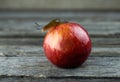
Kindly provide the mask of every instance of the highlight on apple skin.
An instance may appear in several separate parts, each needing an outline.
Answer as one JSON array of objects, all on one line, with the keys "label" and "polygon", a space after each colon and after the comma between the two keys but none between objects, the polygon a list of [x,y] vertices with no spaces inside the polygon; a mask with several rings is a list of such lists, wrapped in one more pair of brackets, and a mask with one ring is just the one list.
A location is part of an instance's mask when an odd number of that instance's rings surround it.
[{"label": "highlight on apple skin", "polygon": [[43,45],[44,51],[45,54],[49,61],[56,66],[62,68],[74,68],[78,67],[84,63],[87,59],[90,54],[92,45],[91,44],[91,40],[88,34],[88,33],[80,24],[68,22],[62,22],[58,20],[54,20],[52,21],[42,29],[45,30],[47,28],[48,31],[44,39]]}]

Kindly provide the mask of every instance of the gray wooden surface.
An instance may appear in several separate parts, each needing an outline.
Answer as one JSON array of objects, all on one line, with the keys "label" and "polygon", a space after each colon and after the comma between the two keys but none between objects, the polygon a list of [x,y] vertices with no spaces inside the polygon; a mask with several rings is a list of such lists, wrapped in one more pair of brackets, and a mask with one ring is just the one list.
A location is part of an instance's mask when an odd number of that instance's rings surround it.
[{"label": "gray wooden surface", "polygon": [[35,1],[31,0],[0,0],[0,9],[14,9],[16,10],[21,9],[19,10],[24,9],[34,9],[32,10],[37,9],[54,9],[56,10],[61,9],[59,10],[64,9],[69,9],[69,10],[73,9],[88,10],[92,10],[90,9],[97,10],[120,10],[120,6],[119,3],[120,5],[120,0],[73,0],[75,1],[71,0],[56,0],[58,1],[54,0],[48,0],[50,1],[46,0],[33,0]]},{"label": "gray wooden surface", "polygon": [[[101,82],[119,82],[120,80],[120,12],[111,11],[107,12],[84,11],[0,11],[0,82],[68,82]],[[51,64],[46,58],[43,51],[42,44],[44,39],[45,33],[42,33],[34,28],[34,22],[38,22],[39,24],[44,25],[54,18],[63,18],[69,21],[79,23],[85,27],[89,33],[92,39],[93,49],[92,47],[92,52],[90,56],[86,62],[81,66],[79,68],[73,69],[64,69],[58,68]]]}]

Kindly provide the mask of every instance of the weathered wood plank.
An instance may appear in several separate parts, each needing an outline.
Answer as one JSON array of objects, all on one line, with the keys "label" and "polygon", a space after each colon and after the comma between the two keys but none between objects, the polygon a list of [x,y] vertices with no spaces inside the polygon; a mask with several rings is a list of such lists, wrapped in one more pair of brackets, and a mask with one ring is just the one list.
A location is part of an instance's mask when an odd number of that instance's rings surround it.
[{"label": "weathered wood plank", "polygon": [[[10,0],[6,0],[4,1],[0,1],[0,9],[8,9],[13,10],[11,9],[20,10],[24,10],[22,9],[29,10],[34,10],[39,9],[37,10],[46,9],[44,10],[48,9],[52,10],[53,9],[58,10],[65,9],[72,10],[76,9],[83,10],[115,10],[113,9],[118,10],[120,10],[120,1],[118,0],[112,1],[114,0],[108,0],[104,1],[100,0],[101,1],[97,0],[91,0],[89,3],[89,0],[73,0],[75,1],[69,0],[61,0],[56,2],[56,0],[51,0],[47,1],[43,0],[33,0],[35,1],[29,0],[20,1],[18,0],[12,0],[8,1]],[[12,3],[13,2],[15,3]]]},{"label": "weathered wood plank", "polygon": [[[46,34],[39,31],[34,28],[35,24],[33,23],[36,21],[24,21],[26,20],[22,21],[18,21],[14,20],[11,22],[10,22],[7,20],[5,20],[9,22],[1,21],[0,19],[0,37],[38,37],[43,36]],[[118,22],[78,22],[81,23],[83,25],[92,37],[120,37],[120,23]],[[44,23],[40,22],[41,25],[44,25],[42,24]]]},{"label": "weathered wood plank", "polygon": [[[39,46],[43,44],[44,38],[40,38],[42,37],[38,38],[40,37],[36,38],[1,38],[0,41],[0,45],[30,45],[37,46],[38,45]],[[106,38],[102,37],[104,38],[91,38],[92,42],[92,45],[95,47],[107,47],[105,46],[110,47],[114,45],[114,47],[119,47],[120,45],[120,38]]]},{"label": "weathered wood plank", "polygon": [[[8,38],[2,37],[4,38],[0,38],[0,45],[18,45],[23,46],[21,45],[25,46],[24,45],[39,46],[42,46],[44,39],[44,38],[39,37],[35,38],[37,37],[32,37],[26,38],[28,37],[23,37],[19,38],[21,37],[17,38],[19,37],[13,38]],[[93,37],[91,38],[92,42],[92,46],[95,47],[109,47],[113,46],[116,47],[120,47],[120,38],[113,38],[115,37],[111,38],[106,38],[102,37],[104,38],[100,37],[102,38],[96,37],[95,38]]]},{"label": "weathered wood plank", "polygon": [[99,11],[101,12],[95,11],[82,11],[76,10],[78,11],[72,10],[68,10],[70,11],[64,10],[55,10],[57,11],[53,10],[48,10],[44,11],[0,11],[0,19],[17,19],[15,18],[20,19],[25,19],[23,20],[27,19],[32,20],[30,19],[35,20],[36,20],[36,19],[41,21],[42,20],[50,20],[54,18],[61,18],[66,19],[72,21],[90,21],[88,22],[92,21],[96,21],[94,22],[99,21],[120,21],[120,12],[118,11],[106,11],[108,12],[104,11]]},{"label": "weathered wood plank", "polygon": [[[117,81],[119,82],[120,78],[120,63],[119,65],[120,59],[120,12],[69,12],[71,11],[63,12],[58,12],[58,11],[55,13],[51,11],[47,12],[33,12],[29,11],[22,13],[24,12],[16,12],[12,11],[7,13],[5,10],[4,12],[0,12],[0,81],[12,81],[12,82],[16,80],[21,81],[41,81],[45,82],[47,81],[56,82],[77,81],[89,82],[91,80],[94,82],[99,82],[104,81],[102,82],[110,81],[112,82]],[[54,17],[63,18],[67,19],[68,20],[80,23],[87,29],[92,39],[93,48],[90,56],[86,62],[83,65],[76,69],[61,69],[54,66],[47,60],[44,54],[42,46],[43,40],[44,35],[45,37],[45,33],[42,33],[38,31],[34,28],[34,22],[39,21],[40,25],[44,25],[49,22],[49,20],[53,19]]]},{"label": "weathered wood plank", "polygon": [[[4,46],[0,46],[0,57],[44,57],[45,56],[43,50],[44,49],[40,46],[23,46],[17,45],[19,46],[15,45],[2,45]],[[116,47],[93,47],[92,50],[91,55],[89,56],[94,57],[119,57],[120,55],[120,48],[118,47],[114,48]]]},{"label": "weathered wood plank", "polygon": [[0,57],[43,57],[44,55],[43,48],[40,46],[25,46],[21,45],[23,46],[17,45],[19,46],[11,45],[13,46],[6,45],[2,45],[4,46],[0,46]]},{"label": "weathered wood plank", "polygon": [[111,78],[103,78],[99,79],[95,78],[81,78],[77,77],[63,78],[41,78],[29,77],[19,76],[21,77],[17,76],[18,77],[14,76],[10,77],[2,76],[4,77],[0,77],[0,82],[119,82],[120,80],[119,78],[115,79]]},{"label": "weathered wood plank", "polygon": [[0,38],[0,45],[9,45],[7,46],[11,45],[15,45],[20,46],[18,45],[23,46],[21,45],[26,46],[24,45],[33,46],[42,46],[44,39],[44,38],[39,37],[41,38],[33,38],[35,37],[31,38],[24,38],[26,37],[22,38],[17,38],[19,37],[13,38],[6,38],[2,37],[4,38]]},{"label": "weathered wood plank", "polygon": [[0,76],[4,76],[2,75],[9,76],[26,76],[30,77],[45,78],[51,78],[68,77],[66,78],[74,77],[95,78],[120,78],[120,66],[119,61],[120,63],[120,57],[89,57],[87,61],[81,66],[79,68],[73,69],[61,69],[56,67],[49,63],[45,57],[0,57]]},{"label": "weathered wood plank", "polygon": [[[41,81],[45,82],[47,81],[56,82],[77,81],[75,82],[80,81],[87,82],[91,81],[95,82],[108,81],[114,82],[117,81],[119,82],[120,78],[120,63],[119,65],[120,59],[120,12],[69,12],[71,11],[63,12],[51,12],[53,11],[45,12],[21,12],[9,12],[5,11],[5,12],[0,13],[0,81],[6,82],[7,81],[26,81]],[[71,21],[80,23],[86,28],[90,35],[92,39],[93,48],[90,56],[86,62],[83,65],[76,69],[61,69],[54,66],[47,60],[44,54],[42,46],[43,40],[44,35],[45,37],[45,33],[42,33],[38,31],[34,28],[34,22],[38,21],[41,25],[44,25],[54,18],[64,18]]]},{"label": "weathered wood plank", "polygon": [[89,34],[93,37],[120,37],[120,22],[119,24],[120,18],[120,12],[104,12],[86,11],[0,11],[0,37],[31,37],[35,37],[44,36],[45,34],[46,33],[41,33],[34,28],[35,24],[33,23],[37,21],[40,22],[38,23],[44,26],[46,24],[51,20],[54,18],[62,18],[66,20],[72,21],[73,22],[77,22],[81,24],[88,30]]},{"label": "weathered wood plank", "polygon": [[110,38],[110,35],[109,38],[102,37],[98,38],[100,37],[93,38],[93,36],[91,39],[92,41],[92,45],[96,47],[112,47],[110,46],[115,47],[119,47],[120,43],[120,38],[118,36],[118,39],[116,35],[116,38]]}]

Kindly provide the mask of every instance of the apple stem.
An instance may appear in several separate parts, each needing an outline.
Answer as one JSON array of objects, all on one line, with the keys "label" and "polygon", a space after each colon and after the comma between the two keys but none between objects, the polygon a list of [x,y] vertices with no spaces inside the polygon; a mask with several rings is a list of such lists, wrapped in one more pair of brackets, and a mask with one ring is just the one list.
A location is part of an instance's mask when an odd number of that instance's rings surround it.
[{"label": "apple stem", "polygon": [[35,23],[37,25],[35,26],[37,30],[41,30],[43,32],[48,30],[52,28],[57,26],[58,25],[62,23],[67,23],[67,21],[58,19],[54,19],[47,24],[48,25],[43,26],[39,25],[36,21]]},{"label": "apple stem", "polygon": [[38,30],[42,30],[43,26],[40,25],[36,22],[35,21],[36,26],[34,27]]}]

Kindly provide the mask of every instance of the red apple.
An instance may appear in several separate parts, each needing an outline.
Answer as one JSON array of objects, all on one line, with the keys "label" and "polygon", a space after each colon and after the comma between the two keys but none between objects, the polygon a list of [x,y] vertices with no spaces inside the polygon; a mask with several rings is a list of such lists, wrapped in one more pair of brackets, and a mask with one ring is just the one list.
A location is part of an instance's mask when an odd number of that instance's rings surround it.
[{"label": "red apple", "polygon": [[79,66],[85,62],[89,55],[91,51],[91,41],[87,31],[79,24],[75,23],[66,22],[62,22],[58,20],[54,20],[44,27],[44,29],[48,29],[49,27],[49,30],[46,35],[44,41],[43,45],[44,51],[48,59],[55,65],[62,68],[74,68]]}]

